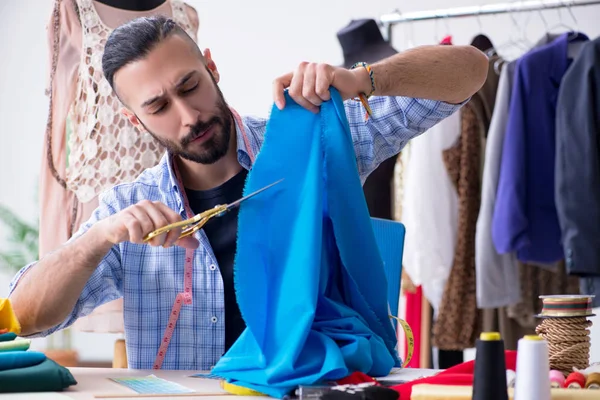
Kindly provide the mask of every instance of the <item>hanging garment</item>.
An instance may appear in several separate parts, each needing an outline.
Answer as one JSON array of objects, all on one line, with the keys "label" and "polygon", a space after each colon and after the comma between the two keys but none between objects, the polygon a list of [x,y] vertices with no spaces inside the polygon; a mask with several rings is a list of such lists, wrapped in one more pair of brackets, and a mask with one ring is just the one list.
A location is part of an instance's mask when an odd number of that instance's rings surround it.
[{"label": "hanging garment", "polygon": [[402,221],[407,231],[403,259],[404,269],[415,285],[422,287],[423,293],[432,306],[435,314],[439,308],[446,280],[450,272],[456,241],[458,210],[458,197],[444,164],[442,152],[455,144],[460,132],[460,113],[455,113],[411,141],[409,159],[405,166],[406,170],[404,177],[404,195],[402,207]]},{"label": "hanging garment", "polygon": [[570,275],[581,277],[581,289],[583,294],[595,294],[593,301],[594,307],[600,307],[600,37],[586,44],[563,78],[557,101],[556,158],[556,204],[563,237],[563,244],[566,255],[566,268]]},{"label": "hanging garment", "polygon": [[511,98],[506,134],[503,146],[501,167],[492,226],[492,237],[498,253],[502,254],[516,252],[519,261],[548,264],[556,262],[563,258],[561,235],[554,198],[555,132],[556,101],[560,82],[569,64],[568,57],[569,42],[587,40],[585,35],[579,33],[575,39],[569,39],[570,34],[565,33],[556,40],[525,55],[517,61],[513,91]]},{"label": "hanging garment", "polygon": [[502,149],[505,133],[515,62],[510,62],[503,67],[500,74],[495,102],[494,111],[492,115],[486,142],[482,182],[481,205],[477,221],[475,242],[477,306],[481,308],[492,308],[506,306],[518,302],[520,298],[520,283],[518,277],[516,256],[512,253],[498,254],[492,240],[492,220],[496,199],[496,193],[502,157]]},{"label": "hanging garment", "polygon": [[[198,27],[198,18],[195,10],[179,0],[168,0],[155,9],[147,12],[126,11],[90,0],[55,0],[55,7],[47,29],[50,67],[48,82],[49,110],[40,174],[39,202],[40,206],[39,231],[39,254],[40,258],[64,244],[98,206],[98,193],[111,186],[133,180],[144,168],[156,165],[164,150],[148,133],[140,134],[121,112],[122,106],[103,76],[101,63],[104,45],[112,29],[133,18],[158,14],[170,16],[195,40]],[[122,299],[103,304],[92,314],[77,321],[76,328],[86,331],[123,332]]]},{"label": "hanging garment", "polygon": [[442,350],[461,350],[475,346],[475,340],[481,329],[481,316],[476,303],[475,260],[475,233],[480,206],[481,186],[481,178],[486,134],[488,130],[493,110],[499,78],[493,68],[499,58],[495,56],[489,59],[488,75],[484,85],[461,110],[461,135],[453,147],[444,151],[444,162],[459,198],[458,215],[457,241],[453,257],[452,268],[445,287],[439,312],[434,323],[432,344]]},{"label": "hanging garment", "polygon": [[389,315],[385,273],[373,232],[357,169],[355,154],[341,96],[331,87],[331,100],[322,104],[319,114],[311,113],[295,103],[286,93],[286,107],[281,111],[274,107],[268,124],[263,146],[248,177],[244,192],[249,193],[283,177],[284,182],[242,204],[239,212],[238,245],[235,268],[235,283],[238,301],[247,327],[228,352],[219,361],[211,373],[235,383],[280,399],[298,385],[340,379],[358,370],[371,376],[385,375],[401,363],[397,357],[395,333]]}]

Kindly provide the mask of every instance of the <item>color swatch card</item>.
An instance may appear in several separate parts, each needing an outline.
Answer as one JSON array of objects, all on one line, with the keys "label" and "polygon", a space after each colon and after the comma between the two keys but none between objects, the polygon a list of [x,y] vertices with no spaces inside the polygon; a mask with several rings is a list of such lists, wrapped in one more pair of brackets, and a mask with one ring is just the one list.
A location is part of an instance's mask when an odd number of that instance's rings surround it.
[{"label": "color swatch card", "polygon": [[154,375],[150,375],[145,377],[132,377],[110,378],[113,381],[131,389],[140,394],[171,394],[190,393],[194,393],[195,391],[179,384],[159,378]]}]

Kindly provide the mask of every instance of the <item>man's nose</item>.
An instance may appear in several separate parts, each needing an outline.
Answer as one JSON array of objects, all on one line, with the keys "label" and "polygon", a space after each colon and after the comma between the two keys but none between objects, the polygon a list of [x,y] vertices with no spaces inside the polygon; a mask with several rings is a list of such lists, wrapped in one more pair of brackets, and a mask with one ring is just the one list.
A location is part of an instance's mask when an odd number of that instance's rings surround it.
[{"label": "man's nose", "polygon": [[181,120],[181,124],[186,127],[190,127],[194,125],[198,122],[200,115],[199,111],[194,108],[185,101],[177,101],[176,104]]}]

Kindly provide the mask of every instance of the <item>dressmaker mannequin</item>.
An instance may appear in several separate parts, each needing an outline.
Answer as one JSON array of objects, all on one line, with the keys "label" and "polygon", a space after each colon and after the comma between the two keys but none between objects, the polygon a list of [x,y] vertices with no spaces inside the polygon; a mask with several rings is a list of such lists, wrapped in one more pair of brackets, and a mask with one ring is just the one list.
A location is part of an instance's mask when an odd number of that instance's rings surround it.
[{"label": "dressmaker mannequin", "polygon": [[167,0],[95,0],[106,5],[116,8],[132,11],[146,11],[151,10],[163,4]]},{"label": "dressmaker mannequin", "polygon": [[[384,39],[376,22],[371,19],[352,20],[346,27],[338,31],[337,36],[343,51],[344,59],[343,67],[350,68],[355,62],[362,61],[371,64],[397,53]],[[393,177],[397,156],[393,156],[381,163],[378,168],[371,173],[364,184],[363,189],[371,217],[392,219],[392,201]]]},{"label": "dressmaker mannequin", "polygon": [[[39,246],[40,258],[53,251],[69,239],[89,217],[98,204],[98,195],[109,187],[134,180],[144,169],[155,166],[165,150],[149,136],[142,135],[121,113],[121,105],[103,76],[101,61],[106,39],[114,28],[134,18],[162,14],[172,17],[196,41],[199,23],[197,11],[182,0],[54,0],[54,8],[47,28],[50,67],[47,91],[49,98],[49,109],[40,175],[40,229]],[[77,320],[73,326],[80,331],[123,333],[122,298],[100,305],[90,314]],[[114,367],[127,368],[127,360],[124,341],[119,339],[115,344]]]}]

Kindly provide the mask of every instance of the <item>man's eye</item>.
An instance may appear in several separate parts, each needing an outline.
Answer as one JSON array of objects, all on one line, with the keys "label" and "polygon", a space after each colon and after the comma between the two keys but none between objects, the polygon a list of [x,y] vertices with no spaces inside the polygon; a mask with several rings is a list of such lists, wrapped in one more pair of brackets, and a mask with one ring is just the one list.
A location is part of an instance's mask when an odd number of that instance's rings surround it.
[{"label": "man's eye", "polygon": [[182,91],[182,93],[186,94],[189,93],[193,92],[198,86],[198,84],[195,84],[195,85]]},{"label": "man's eye", "polygon": [[166,104],[164,104],[162,105],[155,110],[154,111],[153,110],[151,114],[158,114],[163,111],[165,110],[166,106]]}]

